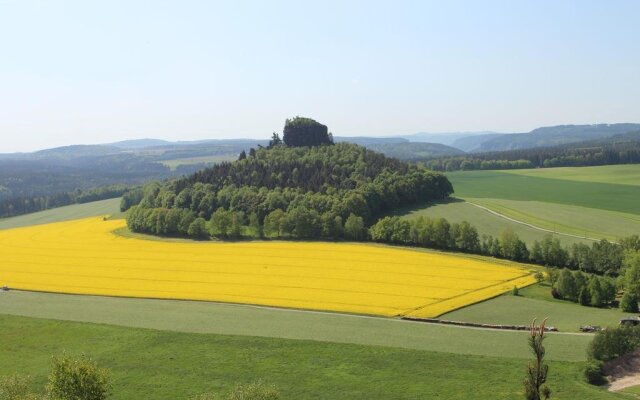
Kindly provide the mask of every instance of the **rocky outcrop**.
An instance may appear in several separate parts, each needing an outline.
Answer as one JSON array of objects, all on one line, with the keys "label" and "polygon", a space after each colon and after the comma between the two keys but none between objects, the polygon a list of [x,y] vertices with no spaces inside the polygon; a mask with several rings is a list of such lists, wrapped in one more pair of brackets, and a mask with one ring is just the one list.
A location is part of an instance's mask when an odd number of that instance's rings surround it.
[{"label": "rocky outcrop", "polygon": [[286,145],[291,147],[314,146],[333,143],[331,136],[328,132],[327,126],[319,123],[313,119],[300,117],[296,117],[292,119],[287,119],[285,125],[283,133],[283,140]]}]

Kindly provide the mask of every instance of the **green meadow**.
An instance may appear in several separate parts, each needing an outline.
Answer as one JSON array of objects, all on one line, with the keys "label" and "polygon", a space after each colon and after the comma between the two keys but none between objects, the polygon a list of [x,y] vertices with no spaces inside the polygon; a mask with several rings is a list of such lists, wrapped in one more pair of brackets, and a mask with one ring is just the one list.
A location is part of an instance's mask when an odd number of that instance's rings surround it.
[{"label": "green meadow", "polygon": [[[619,165],[613,166],[574,168],[555,168],[528,170],[490,171],[461,171],[447,174],[454,187],[456,197],[487,208],[509,218],[543,229],[574,236],[573,241],[583,238],[616,240],[621,237],[640,233],[640,165]],[[562,238],[565,243],[571,243],[569,236]],[[528,236],[525,231],[523,235],[526,241]]]}]

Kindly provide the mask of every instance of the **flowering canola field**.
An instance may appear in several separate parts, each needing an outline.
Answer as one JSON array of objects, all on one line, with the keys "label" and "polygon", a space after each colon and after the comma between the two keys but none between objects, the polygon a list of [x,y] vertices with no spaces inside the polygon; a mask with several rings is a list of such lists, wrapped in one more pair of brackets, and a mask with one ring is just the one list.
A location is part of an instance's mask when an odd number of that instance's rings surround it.
[{"label": "flowering canola field", "polygon": [[534,282],[531,272],[523,268],[452,255],[366,245],[313,242],[243,242],[235,243],[154,241],[117,235],[112,232],[127,225],[123,220],[103,221],[101,217],[0,231],[0,284],[17,289],[80,294],[202,300],[392,316],[432,317]]}]

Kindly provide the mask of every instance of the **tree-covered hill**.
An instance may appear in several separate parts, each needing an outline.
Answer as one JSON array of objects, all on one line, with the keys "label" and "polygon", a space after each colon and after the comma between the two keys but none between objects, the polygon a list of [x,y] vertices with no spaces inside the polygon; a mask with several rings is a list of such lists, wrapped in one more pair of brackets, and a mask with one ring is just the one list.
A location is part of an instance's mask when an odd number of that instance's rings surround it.
[{"label": "tree-covered hill", "polygon": [[[208,232],[218,232],[217,236],[234,236],[233,230],[247,225],[257,229],[272,229],[291,237],[318,237],[337,238],[346,235],[356,236],[363,231],[365,224],[395,207],[444,198],[453,192],[452,186],[445,176],[383,155],[353,144],[340,144],[309,147],[290,147],[282,145],[250,151],[247,157],[234,162],[223,163],[169,183],[148,185],[139,205],[129,213],[128,222],[131,230],[158,234],[198,236]],[[133,194],[124,198],[125,207],[136,201],[128,201]]]},{"label": "tree-covered hill", "polygon": [[475,152],[490,152],[554,146],[608,137],[633,131],[640,129],[640,124],[628,123],[612,124],[576,125],[563,125],[537,128],[528,133],[524,133],[496,135],[489,135],[474,138],[475,147],[465,148],[465,150]]},{"label": "tree-covered hill", "polygon": [[415,142],[407,142],[405,143],[377,143],[367,144],[366,147],[372,150],[385,154],[386,156],[396,158],[400,160],[411,161],[425,160],[442,157],[464,155],[466,152],[453,147],[437,143]]},{"label": "tree-covered hill", "polygon": [[534,148],[505,151],[469,154],[461,156],[446,157],[425,161],[431,169],[446,171],[465,170],[481,170],[560,167],[571,166],[591,166],[640,163],[640,130],[608,137],[549,147]]}]

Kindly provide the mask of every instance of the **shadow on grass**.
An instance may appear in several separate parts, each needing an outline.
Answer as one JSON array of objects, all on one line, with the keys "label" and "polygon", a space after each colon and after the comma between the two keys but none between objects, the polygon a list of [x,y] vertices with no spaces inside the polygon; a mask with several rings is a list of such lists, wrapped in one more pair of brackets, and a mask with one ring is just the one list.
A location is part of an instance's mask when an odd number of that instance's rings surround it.
[{"label": "shadow on grass", "polygon": [[388,216],[403,216],[407,214],[425,209],[433,206],[460,203],[464,203],[465,201],[461,199],[453,197],[449,197],[449,198],[437,201],[426,202],[408,206],[398,208],[385,215]]}]

